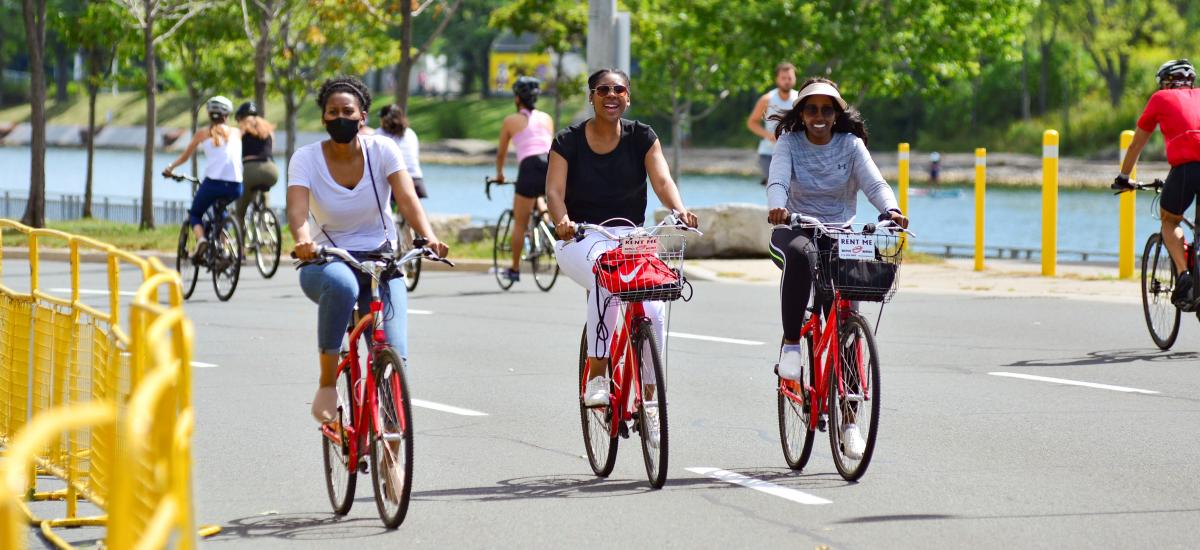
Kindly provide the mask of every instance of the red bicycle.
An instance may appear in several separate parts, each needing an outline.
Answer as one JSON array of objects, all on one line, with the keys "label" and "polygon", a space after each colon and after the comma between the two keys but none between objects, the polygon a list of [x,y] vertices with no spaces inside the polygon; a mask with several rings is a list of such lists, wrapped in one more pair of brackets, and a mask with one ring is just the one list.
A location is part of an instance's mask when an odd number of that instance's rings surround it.
[{"label": "red bicycle", "polygon": [[[826,307],[814,305],[800,332],[808,355],[802,354],[804,379],[800,381],[778,378],[777,399],[779,427],[784,457],[790,469],[801,470],[809,460],[816,430],[828,431],[835,468],[844,479],[854,481],[864,476],[875,449],[880,405],[880,367],[874,335],[867,320],[855,310],[854,301],[888,302],[894,294],[903,247],[897,233],[909,233],[890,221],[860,226],[858,230],[849,225],[831,228],[811,217],[793,213],[791,226],[813,229],[818,244],[812,254],[820,260],[812,263],[815,294]],[[866,447],[860,454],[847,451],[843,437],[846,429],[851,426],[861,432]]]},{"label": "red bicycle", "polygon": [[373,254],[360,261],[345,250],[331,247],[318,247],[320,261],[339,260],[371,278],[370,311],[348,327],[349,344],[342,354],[338,367],[336,388],[338,395],[337,419],[321,426],[323,460],[328,493],[335,515],[346,515],[352,507],[358,473],[371,472],[378,512],[386,527],[394,530],[404,521],[410,499],[413,461],[413,432],[408,388],[404,374],[404,361],[388,343],[384,329],[380,284],[401,273],[399,267],[419,256],[454,266],[450,261],[438,257],[418,238],[415,248],[398,258],[391,254]]},{"label": "red bicycle", "polygon": [[[660,344],[643,302],[671,302],[682,297],[686,281],[681,272],[685,241],[682,235],[659,235],[664,228],[701,233],[685,225],[672,214],[654,227],[642,228],[620,235],[613,233],[613,228],[591,224],[578,224],[575,245],[583,239],[586,231],[596,231],[618,245],[601,255],[596,264],[597,286],[607,289],[620,305],[621,315],[609,339],[610,359],[606,375],[611,382],[610,399],[606,405],[588,407],[583,399],[588,378],[586,327],[581,340],[578,395],[584,444],[592,470],[597,476],[607,477],[614,467],[619,437],[628,437],[630,425],[639,433],[646,472],[652,488],[661,488],[666,480],[669,444],[664,349]],[[669,315],[669,306],[664,312],[664,324]]]}]

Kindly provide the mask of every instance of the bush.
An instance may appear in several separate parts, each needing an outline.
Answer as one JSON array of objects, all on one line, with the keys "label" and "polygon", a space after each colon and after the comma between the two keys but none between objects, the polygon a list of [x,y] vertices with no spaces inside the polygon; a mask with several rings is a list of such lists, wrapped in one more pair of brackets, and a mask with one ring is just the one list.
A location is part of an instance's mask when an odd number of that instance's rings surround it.
[{"label": "bush", "polygon": [[439,109],[435,116],[435,131],[439,134],[441,139],[458,139],[467,137],[467,122],[462,109],[453,107]]}]

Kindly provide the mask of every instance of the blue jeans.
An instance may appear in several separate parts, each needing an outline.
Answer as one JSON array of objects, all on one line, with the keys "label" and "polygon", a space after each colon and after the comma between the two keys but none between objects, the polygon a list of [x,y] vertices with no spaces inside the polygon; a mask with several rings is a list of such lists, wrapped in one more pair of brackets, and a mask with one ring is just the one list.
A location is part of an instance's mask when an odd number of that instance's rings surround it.
[{"label": "blue jeans", "polygon": [[[308,298],[318,304],[318,336],[319,352],[327,354],[337,354],[341,348],[344,334],[350,321],[356,299],[361,314],[369,313],[370,293],[370,278],[357,272],[343,262],[331,262],[320,265],[314,264],[303,266],[300,271],[300,283],[303,291]],[[383,300],[384,329],[389,344],[403,359],[407,359],[407,290],[401,277],[387,282],[387,288],[380,289]]]},{"label": "blue jeans", "polygon": [[218,200],[225,199],[231,202],[236,201],[242,193],[242,182],[235,182],[205,178],[196,191],[189,214],[189,222],[191,226],[200,225],[205,211]]}]

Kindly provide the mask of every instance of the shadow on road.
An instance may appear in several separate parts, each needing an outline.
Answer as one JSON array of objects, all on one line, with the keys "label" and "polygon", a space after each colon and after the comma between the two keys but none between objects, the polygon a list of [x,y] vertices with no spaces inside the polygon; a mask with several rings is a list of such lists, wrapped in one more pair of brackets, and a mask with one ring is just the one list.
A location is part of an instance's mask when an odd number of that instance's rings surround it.
[{"label": "shadow on road", "polygon": [[224,541],[241,541],[259,539],[304,540],[302,541],[355,539],[381,535],[389,532],[376,517],[350,518],[335,516],[327,512],[321,513],[298,513],[259,515],[231,520],[222,525],[221,533],[203,540],[207,543],[218,543]]},{"label": "shadow on road", "polygon": [[1018,361],[1004,366],[1021,367],[1051,367],[1074,366],[1094,366],[1120,364],[1140,362],[1192,362],[1200,359],[1200,353],[1194,352],[1166,352],[1155,350],[1143,350],[1112,350],[1091,352],[1082,357],[1061,359],[1035,359]]}]

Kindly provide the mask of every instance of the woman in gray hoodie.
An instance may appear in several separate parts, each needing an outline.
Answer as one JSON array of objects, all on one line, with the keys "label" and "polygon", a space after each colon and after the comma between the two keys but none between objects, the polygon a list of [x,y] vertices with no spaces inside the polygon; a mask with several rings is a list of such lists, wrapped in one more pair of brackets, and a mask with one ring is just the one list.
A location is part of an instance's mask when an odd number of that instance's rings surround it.
[{"label": "woman in gray hoodie", "polygon": [[[891,220],[906,228],[909,221],[900,211],[893,191],[881,175],[866,147],[867,131],[861,115],[842,99],[835,83],[825,78],[811,78],[802,86],[793,109],[775,116],[777,143],[772,157],[767,184],[768,220],[774,226],[770,247],[771,258],[783,271],[780,291],[784,342],[777,373],[782,378],[799,381],[803,375],[800,336],[813,285],[811,263],[816,260],[816,249],[830,250],[830,239],[815,236],[813,229],[788,227],[790,213],[798,213],[816,218],[826,225],[843,225],[853,222],[857,207],[857,193],[861,190],[880,213],[879,220]],[[860,458],[866,445],[855,425],[849,424],[843,437],[845,452],[851,458]],[[824,309],[830,304],[818,303]]]}]

